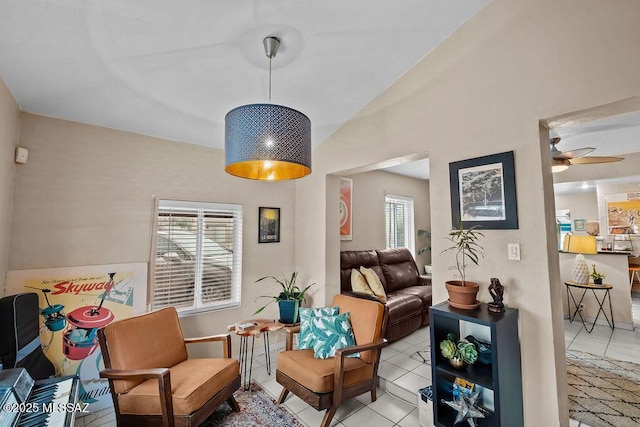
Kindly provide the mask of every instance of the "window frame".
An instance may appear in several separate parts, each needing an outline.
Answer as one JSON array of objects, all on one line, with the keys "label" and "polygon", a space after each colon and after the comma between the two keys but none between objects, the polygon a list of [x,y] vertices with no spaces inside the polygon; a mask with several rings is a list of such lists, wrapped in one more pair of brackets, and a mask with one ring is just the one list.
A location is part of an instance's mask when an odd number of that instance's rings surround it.
[{"label": "window frame", "polygon": [[[242,298],[242,270],[243,222],[243,206],[239,204],[207,202],[199,202],[165,199],[157,199],[155,202],[150,253],[149,273],[150,281],[150,296],[148,305],[152,311],[173,305],[169,304],[156,305],[154,301],[156,289],[156,262],[158,251],[158,238],[160,215],[173,209],[183,212],[192,211],[197,216],[196,242],[196,255],[194,272],[196,277],[194,284],[194,295],[193,304],[189,307],[176,307],[179,316],[184,317],[202,313],[240,307]],[[225,302],[202,303],[203,285],[202,281],[204,260],[202,256],[205,234],[206,217],[214,213],[227,213],[231,216],[233,223],[232,237],[231,286],[230,299]],[[179,244],[172,242],[186,253],[186,249],[182,248]]]},{"label": "window frame", "polygon": [[389,203],[399,204],[404,206],[404,222],[403,220],[405,234],[404,245],[394,247],[406,247],[415,259],[415,214],[414,201],[413,197],[390,194],[385,194],[384,214],[385,220],[385,245],[388,249],[390,240],[389,235],[390,228],[387,219],[387,207]]}]

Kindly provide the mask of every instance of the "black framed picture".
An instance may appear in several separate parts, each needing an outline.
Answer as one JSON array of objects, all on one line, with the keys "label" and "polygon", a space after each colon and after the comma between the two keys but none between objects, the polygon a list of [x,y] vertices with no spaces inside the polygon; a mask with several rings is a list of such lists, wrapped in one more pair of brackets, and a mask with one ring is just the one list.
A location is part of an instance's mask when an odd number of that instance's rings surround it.
[{"label": "black framed picture", "polygon": [[517,207],[513,151],[454,162],[449,164],[452,214],[452,226],[456,227],[460,218],[465,229],[476,225],[484,229],[518,229]]},{"label": "black framed picture", "polygon": [[280,242],[280,208],[266,207],[259,207],[259,238],[258,243],[273,243]]}]

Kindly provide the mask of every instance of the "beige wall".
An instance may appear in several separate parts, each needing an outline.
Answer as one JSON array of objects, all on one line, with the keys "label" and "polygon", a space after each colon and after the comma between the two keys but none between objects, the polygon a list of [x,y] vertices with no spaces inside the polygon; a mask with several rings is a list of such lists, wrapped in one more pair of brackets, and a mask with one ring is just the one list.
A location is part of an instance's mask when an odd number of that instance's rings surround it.
[{"label": "beige wall", "polygon": [[[597,221],[599,217],[597,194],[595,188],[591,188],[590,190],[573,193],[555,195],[555,204],[556,210],[568,209],[570,212],[570,217],[573,231],[573,220],[580,219],[593,220]],[[574,234],[586,234],[586,231],[574,231]]]},{"label": "beige wall", "polygon": [[[311,178],[296,183],[296,210],[298,221],[296,239],[312,246],[296,254],[296,266],[314,275],[314,280],[326,282],[325,299],[338,291],[337,222],[331,212],[337,204],[332,179],[325,176],[428,150],[430,162],[431,218],[433,253],[438,255],[444,247],[444,238],[451,225],[448,163],[454,161],[511,150],[515,151],[515,165],[519,226],[518,230],[487,230],[484,244],[486,255],[480,266],[469,269],[468,276],[481,284],[480,300],[491,300],[486,290],[490,277],[498,277],[506,288],[506,305],[520,308],[520,333],[522,353],[525,425],[567,426],[568,422],[560,280],[554,221],[555,210],[548,152],[548,136],[539,124],[539,120],[616,101],[640,94],[640,59],[638,22],[640,3],[628,0],[583,0],[514,2],[510,0],[495,0],[335,133],[314,152],[314,172]],[[434,255],[434,303],[447,299],[443,283],[448,277],[448,267],[454,263],[452,256]],[[521,243],[522,261],[507,261],[507,244],[511,242]],[[327,206],[326,212],[317,206]]]},{"label": "beige wall", "polygon": [[[349,176],[353,181],[353,241],[341,241],[340,250],[359,250],[378,249],[386,247],[385,234],[385,217],[384,213],[385,195],[391,195],[409,197],[414,199],[414,220],[416,232],[419,227],[430,231],[429,181],[417,179],[382,171],[373,171]],[[428,252],[416,257],[416,261],[421,272],[423,272],[423,265],[430,263],[430,250]],[[414,235],[415,246],[418,250],[424,242]]]},{"label": "beige wall", "polygon": [[[228,324],[250,317],[261,304],[254,299],[260,295],[275,293],[277,287],[254,284],[255,279],[265,275],[277,275],[294,271],[294,185],[290,182],[268,183],[235,178],[225,173],[223,151],[29,114],[23,114],[21,124],[20,145],[29,148],[29,162],[17,168],[9,265],[10,270],[117,263],[149,262],[153,208],[152,198],[231,203],[242,204],[244,208],[243,247],[243,283],[241,308],[183,318],[182,322],[186,334],[191,336],[224,332]],[[257,244],[258,206],[281,207],[281,243]],[[265,312],[266,316],[277,317],[274,304],[273,309]]]},{"label": "beige wall", "polygon": [[12,95],[0,77],[0,282],[0,297],[5,295],[5,279],[8,268],[9,244],[11,229],[11,216],[13,203],[14,185],[16,166],[14,162],[14,154],[18,139],[20,111]]}]

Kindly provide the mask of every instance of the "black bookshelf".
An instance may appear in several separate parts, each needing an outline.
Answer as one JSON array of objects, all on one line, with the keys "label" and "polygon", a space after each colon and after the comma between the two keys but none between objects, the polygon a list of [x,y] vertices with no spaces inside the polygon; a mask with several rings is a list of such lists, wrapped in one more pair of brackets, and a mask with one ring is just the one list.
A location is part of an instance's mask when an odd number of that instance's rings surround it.
[{"label": "black bookshelf", "polygon": [[[430,308],[431,364],[432,368],[434,421],[435,425],[441,427],[454,426],[453,422],[457,413],[441,400],[451,401],[453,382],[457,376],[493,392],[493,411],[488,411],[485,417],[476,419],[478,427],[515,427],[524,425],[523,416],[521,363],[520,343],[518,333],[518,309],[506,308],[504,313],[490,313],[484,303],[474,310],[463,310],[452,307],[446,301]],[[440,342],[446,339],[447,334],[453,332],[460,335],[460,321],[487,326],[490,330],[492,351],[490,364],[484,365],[477,362],[462,370],[455,369],[449,365],[448,360],[441,355],[439,347]]]}]

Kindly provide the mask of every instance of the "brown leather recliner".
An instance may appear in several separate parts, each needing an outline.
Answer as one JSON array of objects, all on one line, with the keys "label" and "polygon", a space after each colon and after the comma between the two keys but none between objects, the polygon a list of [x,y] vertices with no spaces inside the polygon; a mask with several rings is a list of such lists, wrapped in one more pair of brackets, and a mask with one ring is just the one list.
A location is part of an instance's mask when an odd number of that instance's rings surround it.
[{"label": "brown leather recliner", "polygon": [[354,251],[341,251],[340,256],[341,294],[353,295],[351,284],[351,269],[358,269],[362,266],[372,269],[379,278],[385,290],[387,297],[386,305],[389,312],[385,337],[390,343],[410,334],[419,328],[429,324],[429,308],[432,304],[432,294],[431,279],[420,275],[414,260],[409,250],[405,248],[395,248],[391,249]]}]

